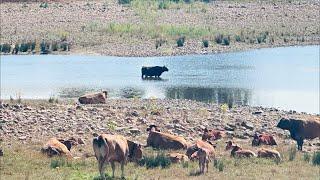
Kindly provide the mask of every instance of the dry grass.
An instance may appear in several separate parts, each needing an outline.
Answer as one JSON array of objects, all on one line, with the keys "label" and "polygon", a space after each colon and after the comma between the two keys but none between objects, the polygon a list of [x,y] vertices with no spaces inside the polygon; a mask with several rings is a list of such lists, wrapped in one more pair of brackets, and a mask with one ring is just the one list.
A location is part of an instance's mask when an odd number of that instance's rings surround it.
[{"label": "dry grass", "polygon": [[[230,158],[229,153],[224,151],[223,143],[220,142],[217,150],[218,156],[224,165],[224,170],[219,173],[219,170],[213,167],[213,161],[209,166],[209,173],[202,175],[193,175],[198,169],[197,162],[189,162],[187,165],[175,164],[168,168],[160,169],[162,168],[148,169],[130,163],[125,167],[126,179],[236,179],[311,179],[319,180],[320,171],[319,167],[313,166],[311,163],[304,161],[303,153],[297,152],[297,156],[293,161],[289,161],[289,155],[288,150],[290,147],[277,148],[281,153],[285,155],[282,162],[278,164],[272,160],[252,158],[253,159],[234,159]],[[98,179],[97,163],[94,157],[69,161],[65,161],[64,166],[57,168],[50,167],[52,162],[60,162],[63,160],[56,158],[48,158],[39,153],[39,144],[35,144],[26,146],[20,146],[16,144],[10,147],[4,147],[4,156],[0,158],[1,162],[1,166],[0,177],[4,179],[44,179],[48,180],[53,179]],[[148,148],[144,153],[149,155],[157,152]],[[116,180],[120,175],[119,167],[116,168]],[[106,173],[111,176],[111,169],[108,165]]]}]

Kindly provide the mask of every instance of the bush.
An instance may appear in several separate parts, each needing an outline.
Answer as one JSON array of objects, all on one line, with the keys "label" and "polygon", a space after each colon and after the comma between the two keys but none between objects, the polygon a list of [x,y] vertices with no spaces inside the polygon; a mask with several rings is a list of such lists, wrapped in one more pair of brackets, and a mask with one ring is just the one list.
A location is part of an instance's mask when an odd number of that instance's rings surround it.
[{"label": "bush", "polygon": [[53,168],[61,167],[65,165],[65,160],[63,159],[53,159],[52,161],[51,159],[50,167]]},{"label": "bush", "polygon": [[163,0],[164,1],[159,2],[158,9],[168,9],[169,5],[167,1]]},{"label": "bush", "polygon": [[57,51],[59,47],[58,48],[58,43],[57,42],[53,42],[51,46],[52,51]]},{"label": "bush", "polygon": [[1,50],[1,52],[6,53],[10,53],[11,51],[11,45],[9,44],[3,44]]},{"label": "bush", "polygon": [[161,39],[157,39],[156,42],[155,47],[156,45],[156,49],[157,49],[167,42],[166,40]]},{"label": "bush", "polygon": [[48,42],[47,44],[44,40],[40,45],[40,48],[41,54],[48,54],[49,52],[49,47],[50,47]]},{"label": "bush", "polygon": [[217,44],[221,44],[223,39],[223,35],[221,34],[217,34],[214,39],[215,39],[215,41]]},{"label": "bush", "polygon": [[314,152],[312,160],[312,164],[315,165],[320,166],[320,151],[316,151],[318,152]]},{"label": "bush", "polygon": [[184,46],[185,38],[183,35],[181,38],[180,36],[177,40],[177,46],[179,47],[183,47]]},{"label": "bush", "polygon": [[62,42],[64,43],[61,43],[60,47],[61,47],[63,51],[69,51],[70,47],[68,43],[66,42]]},{"label": "bush", "polygon": [[45,2],[40,4],[40,8],[48,8],[48,4],[49,3]]},{"label": "bush", "polygon": [[309,162],[310,162],[311,156],[309,153],[304,153],[303,157],[304,161]]},{"label": "bush", "polygon": [[230,45],[230,37],[224,37],[223,40],[223,45],[227,45],[226,46]]},{"label": "bush", "polygon": [[222,172],[223,171],[225,166],[223,160],[219,160],[215,159],[214,162],[214,167],[220,171],[218,172]]},{"label": "bush", "polygon": [[27,52],[29,48],[29,44],[25,43],[21,43],[19,49],[20,52]]},{"label": "bush", "polygon": [[289,161],[293,161],[295,159],[296,155],[296,147],[291,147],[289,150]]},{"label": "bush", "polygon": [[205,48],[209,47],[209,42],[210,41],[206,40],[201,41],[203,42],[203,45]]},{"label": "bush", "polygon": [[238,42],[243,42],[243,41],[239,35],[235,35],[235,41]]},{"label": "bush", "polygon": [[131,0],[118,0],[118,3],[121,4],[130,4]]},{"label": "bush", "polygon": [[13,54],[17,54],[19,51],[19,44],[15,44],[13,51]]},{"label": "bush", "polygon": [[156,155],[158,156],[153,156],[149,157],[145,156],[139,161],[138,160],[138,164],[141,166],[143,166],[145,165],[147,169],[159,167],[163,168],[167,168],[171,166],[171,160],[167,157],[166,157],[164,153],[160,153]]}]

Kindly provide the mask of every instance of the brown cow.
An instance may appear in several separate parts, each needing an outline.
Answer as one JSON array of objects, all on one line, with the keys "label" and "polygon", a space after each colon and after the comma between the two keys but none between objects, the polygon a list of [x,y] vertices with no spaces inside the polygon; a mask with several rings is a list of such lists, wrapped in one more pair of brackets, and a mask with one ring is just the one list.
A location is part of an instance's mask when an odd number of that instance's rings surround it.
[{"label": "brown cow", "polygon": [[224,136],[224,132],[223,131],[210,129],[208,130],[206,127],[203,132],[202,139],[202,140],[206,141],[211,140],[214,140],[212,141],[220,139]]},{"label": "brown cow", "polygon": [[231,152],[231,156],[234,157],[255,157],[256,155],[253,151],[249,150],[242,149],[239,145],[235,144],[232,143],[232,141],[228,141],[226,146],[226,150],[228,150],[232,149]]},{"label": "brown cow", "polygon": [[106,103],[107,93],[107,91],[103,91],[103,92],[88,94],[82,96],[78,99],[81,104],[102,104]]},{"label": "brown cow", "polygon": [[269,149],[263,148],[261,149],[259,149],[258,152],[258,157],[261,158],[272,158],[276,159],[281,160],[281,156],[279,152],[276,150]]},{"label": "brown cow", "polygon": [[124,177],[124,166],[127,162],[127,158],[129,154],[129,149],[128,145],[127,140],[126,138],[120,135],[102,134],[99,136],[94,138],[93,141],[93,149],[95,153],[95,156],[98,162],[98,164],[100,175],[103,179],[105,179],[104,168],[104,164],[109,162],[111,163],[112,171],[112,177],[114,177],[115,166],[115,162],[119,162],[121,164],[122,178]]},{"label": "brown cow", "polygon": [[129,140],[127,140],[128,145],[129,149],[129,156],[128,154],[129,161],[136,162],[141,159],[142,159],[142,146],[139,144]]},{"label": "brown cow", "polygon": [[149,131],[149,135],[147,139],[147,146],[150,146],[155,148],[164,149],[176,149],[174,150],[181,149],[186,149],[188,144],[186,140],[182,137],[176,136],[171,134],[160,132],[160,130],[154,125],[150,125],[148,129],[147,127],[147,131]]},{"label": "brown cow", "polygon": [[191,156],[200,149],[207,149],[210,155],[210,156],[214,158],[215,154],[213,153],[215,152],[214,147],[213,145],[206,141],[201,140],[197,140],[195,144],[189,147],[188,148],[186,154],[189,158],[190,159],[192,160],[193,158]]},{"label": "brown cow", "polygon": [[177,153],[169,153],[168,156],[170,159],[172,163],[176,163],[187,162],[189,160],[187,156],[183,154]]},{"label": "brown cow", "polygon": [[42,147],[41,151],[46,154],[50,157],[56,155],[65,155],[69,158],[73,158],[72,157],[70,150],[71,148],[71,144],[70,142],[66,142],[67,146],[59,141],[57,138],[50,138],[46,144]]},{"label": "brown cow", "polygon": [[210,160],[211,162],[210,154],[211,154],[210,150],[204,148],[200,148],[198,151],[194,152],[191,156],[192,159],[197,158],[199,162],[199,170],[202,175],[204,172],[205,166],[207,169],[207,173],[208,171],[208,167]]},{"label": "brown cow", "polygon": [[319,137],[320,139],[320,121],[312,120],[303,120],[291,119],[281,118],[278,124],[277,123],[277,127],[282,129],[285,130],[289,130],[292,138],[297,141],[298,146],[298,150],[302,150],[303,143],[304,139],[313,139]]},{"label": "brown cow", "polygon": [[272,135],[266,134],[265,133],[258,135],[256,132],[252,141],[252,146],[267,145],[277,145],[275,138]]}]

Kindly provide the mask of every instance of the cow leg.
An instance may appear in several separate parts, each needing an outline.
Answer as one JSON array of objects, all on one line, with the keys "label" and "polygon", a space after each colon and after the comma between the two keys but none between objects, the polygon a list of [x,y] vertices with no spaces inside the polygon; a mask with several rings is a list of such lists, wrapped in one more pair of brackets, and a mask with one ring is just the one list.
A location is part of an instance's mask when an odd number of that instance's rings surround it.
[{"label": "cow leg", "polygon": [[209,161],[208,160],[206,162],[207,172],[208,174],[208,169]]},{"label": "cow leg", "polygon": [[111,162],[112,174],[113,179],[115,176],[114,175],[115,169],[115,165],[114,161]]},{"label": "cow leg", "polygon": [[300,137],[297,141],[298,146],[298,150],[302,151],[303,141],[302,137],[301,139]]},{"label": "cow leg", "polygon": [[121,178],[123,179],[125,177],[124,174],[124,168],[125,162],[124,160],[121,164],[121,172],[122,170]]},{"label": "cow leg", "polygon": [[98,163],[99,168],[99,172],[102,179],[104,180],[105,179],[104,168],[104,158],[100,159],[98,161],[99,165]]}]

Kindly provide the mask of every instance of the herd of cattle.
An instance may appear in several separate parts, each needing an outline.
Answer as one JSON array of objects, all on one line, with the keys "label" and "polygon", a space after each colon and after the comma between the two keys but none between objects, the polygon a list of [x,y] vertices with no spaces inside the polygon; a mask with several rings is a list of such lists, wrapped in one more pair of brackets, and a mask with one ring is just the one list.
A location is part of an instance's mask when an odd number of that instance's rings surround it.
[{"label": "herd of cattle", "polygon": [[[159,131],[161,130],[155,125],[150,125],[147,129],[149,135],[148,135],[146,147],[152,147],[157,149],[186,150],[185,155],[177,152],[169,153],[168,156],[172,162],[179,162],[198,159],[200,172],[200,173],[204,173],[206,167],[208,172],[208,165],[211,160],[216,158],[215,147],[214,141],[220,139],[225,136],[223,131],[210,129],[204,129],[203,131],[202,138],[191,144],[189,143],[182,137]],[[93,143],[93,148],[95,156],[98,162],[98,166],[101,178],[105,178],[104,169],[106,163],[110,163],[112,168],[112,174],[114,177],[115,165],[115,161],[121,164],[122,177],[124,177],[124,167],[127,161],[131,161],[136,162],[143,157],[143,147],[139,144],[129,140],[123,136],[119,135],[105,134],[94,134]],[[281,118],[277,126],[282,129],[289,130],[293,139],[297,141],[299,150],[302,150],[303,139],[312,139],[320,136],[320,122],[316,120],[303,120],[289,119]],[[231,156],[244,158],[247,157],[272,158],[277,160],[281,160],[281,156],[279,152],[271,148],[259,148],[256,153],[250,150],[241,148],[241,146],[229,140],[226,143],[226,150],[231,150]],[[41,150],[49,155],[65,154],[67,157],[72,158],[70,150],[73,145],[77,143],[75,139],[64,140],[60,139],[52,138],[47,143]],[[255,134],[252,141],[252,146],[267,145],[274,146],[278,144],[272,135],[264,133],[265,134]]]}]

